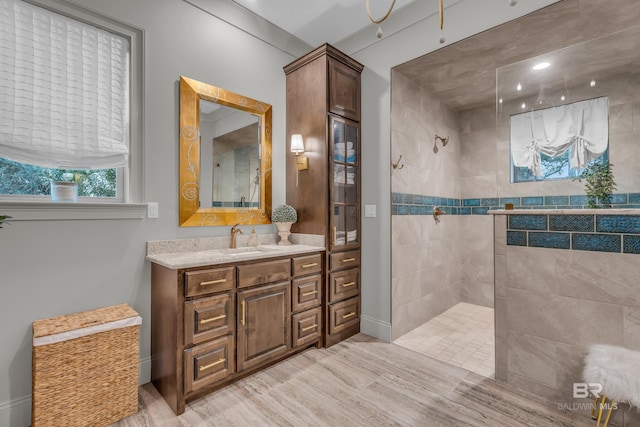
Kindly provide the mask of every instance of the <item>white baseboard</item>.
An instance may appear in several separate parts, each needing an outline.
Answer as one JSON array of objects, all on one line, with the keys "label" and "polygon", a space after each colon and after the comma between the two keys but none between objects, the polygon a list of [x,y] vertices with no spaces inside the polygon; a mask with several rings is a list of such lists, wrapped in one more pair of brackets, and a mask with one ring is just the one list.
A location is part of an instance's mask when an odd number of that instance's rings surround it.
[{"label": "white baseboard", "polygon": [[[19,398],[4,403],[0,403],[0,426],[17,427],[28,427],[31,423],[31,395]],[[148,357],[140,360],[139,371],[139,384],[141,385],[150,382],[151,376],[151,358]]]},{"label": "white baseboard", "polygon": [[23,397],[4,403],[0,404],[0,426],[19,427],[25,427],[30,426],[31,422],[31,395]]},{"label": "white baseboard", "polygon": [[387,342],[391,342],[391,324],[387,322],[383,322],[379,320],[362,315],[361,316],[360,329],[362,333]]}]

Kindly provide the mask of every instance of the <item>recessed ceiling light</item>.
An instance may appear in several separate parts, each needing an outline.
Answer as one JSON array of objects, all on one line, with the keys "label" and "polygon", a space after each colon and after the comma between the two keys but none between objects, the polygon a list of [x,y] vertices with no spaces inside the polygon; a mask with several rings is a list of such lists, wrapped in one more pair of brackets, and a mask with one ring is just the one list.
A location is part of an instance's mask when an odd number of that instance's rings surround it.
[{"label": "recessed ceiling light", "polygon": [[533,67],[533,70],[542,70],[547,68],[550,67],[551,64],[548,62],[541,62],[537,64],[536,63]]},{"label": "recessed ceiling light", "polygon": [[503,99],[501,98],[499,98],[499,103],[502,104],[503,103]]},{"label": "recessed ceiling light", "polygon": [[592,87],[594,87],[596,85],[596,81],[595,80],[591,80],[590,85]]},{"label": "recessed ceiling light", "polygon": [[561,101],[564,101],[566,99],[564,94],[563,96],[562,94],[561,99]]},{"label": "recessed ceiling light", "polygon": [[526,103],[523,102],[521,105],[521,108],[524,109],[526,108]]},{"label": "recessed ceiling light", "polygon": [[521,91],[522,90],[522,86],[519,82],[516,87],[517,91]]}]

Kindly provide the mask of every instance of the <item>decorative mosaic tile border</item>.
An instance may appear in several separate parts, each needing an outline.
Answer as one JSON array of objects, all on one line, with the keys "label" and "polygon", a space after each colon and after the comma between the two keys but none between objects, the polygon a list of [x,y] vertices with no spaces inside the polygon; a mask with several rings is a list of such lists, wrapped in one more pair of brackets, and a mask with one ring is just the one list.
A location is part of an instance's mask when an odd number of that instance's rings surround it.
[{"label": "decorative mosaic tile border", "polygon": [[[585,195],[508,197],[500,198],[465,198],[467,199],[439,197],[393,192],[392,197],[392,215],[432,215],[434,206],[437,206],[446,213],[452,215],[486,215],[488,210],[503,209],[506,203],[512,203],[515,209],[587,209],[587,199]],[[612,208],[640,208],[640,193],[621,193],[612,195]]]},{"label": "decorative mosaic tile border", "polygon": [[640,215],[592,214],[535,214],[521,215],[515,214],[507,216],[507,245],[606,252],[636,254],[640,254]]}]

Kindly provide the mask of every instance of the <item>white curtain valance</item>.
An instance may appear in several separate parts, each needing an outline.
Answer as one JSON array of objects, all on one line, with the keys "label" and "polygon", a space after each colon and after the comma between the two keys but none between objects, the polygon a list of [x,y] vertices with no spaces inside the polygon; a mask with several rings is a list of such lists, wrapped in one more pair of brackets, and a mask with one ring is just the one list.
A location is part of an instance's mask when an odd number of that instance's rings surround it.
[{"label": "white curtain valance", "polygon": [[511,150],[513,163],[516,167],[527,167],[537,176],[542,176],[540,154],[544,154],[550,157],[559,157],[571,148],[570,167],[576,169],[584,168],[589,162],[598,158],[605,152],[608,146],[608,96],[520,114],[511,116],[510,131]]},{"label": "white curtain valance", "polygon": [[0,157],[37,166],[77,169],[95,169],[127,166],[128,159],[129,105],[129,42],[126,38],[19,0],[0,0]]}]

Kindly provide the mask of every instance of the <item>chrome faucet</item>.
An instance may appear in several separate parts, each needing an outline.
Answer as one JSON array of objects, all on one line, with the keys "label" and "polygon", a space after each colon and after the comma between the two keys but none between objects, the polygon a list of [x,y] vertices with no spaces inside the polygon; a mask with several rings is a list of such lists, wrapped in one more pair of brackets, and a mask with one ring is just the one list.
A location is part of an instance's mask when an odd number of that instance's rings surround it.
[{"label": "chrome faucet", "polygon": [[230,249],[231,248],[236,248],[236,239],[237,233],[243,234],[243,232],[241,229],[237,228],[236,227],[240,224],[235,224],[231,229]]}]

